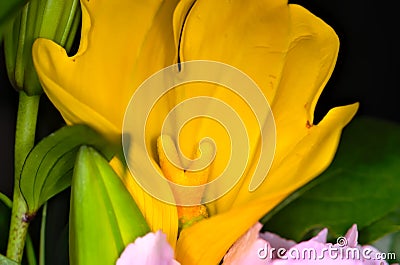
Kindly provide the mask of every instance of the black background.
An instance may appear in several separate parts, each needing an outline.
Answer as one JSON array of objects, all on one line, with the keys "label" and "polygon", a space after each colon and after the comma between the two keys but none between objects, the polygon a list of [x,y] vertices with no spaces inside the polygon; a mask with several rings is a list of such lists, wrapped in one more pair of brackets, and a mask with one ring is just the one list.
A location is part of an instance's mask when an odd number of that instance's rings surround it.
[{"label": "black background", "polygon": [[[391,5],[395,2],[370,0],[300,0],[291,2],[301,4],[334,28],[340,38],[341,44],[338,61],[332,77],[322,94],[316,110],[316,120],[318,120],[332,107],[360,101],[360,108],[357,115],[367,115],[400,122],[397,88],[399,53],[395,39],[399,32],[399,16],[396,12],[396,8]],[[17,94],[8,83],[4,65],[3,55],[1,50],[0,61],[0,158],[0,191],[11,197],[13,164],[13,143],[17,103]],[[41,138],[64,124],[63,121],[44,95],[41,101],[37,138]]]}]

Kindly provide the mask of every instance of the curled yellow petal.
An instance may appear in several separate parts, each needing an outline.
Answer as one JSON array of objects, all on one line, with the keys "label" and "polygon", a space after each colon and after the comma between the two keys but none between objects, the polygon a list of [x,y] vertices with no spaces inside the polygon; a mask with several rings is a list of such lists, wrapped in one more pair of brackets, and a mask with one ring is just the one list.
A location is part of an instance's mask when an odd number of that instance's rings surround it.
[{"label": "curled yellow petal", "polygon": [[[218,264],[230,246],[265,214],[298,188],[305,184],[323,171],[330,163],[335,153],[343,126],[349,122],[358,108],[358,103],[353,105],[332,109],[314,132],[297,144],[295,150],[278,166],[273,167],[263,185],[252,194],[247,189],[245,184],[241,190],[238,197],[233,206],[225,212],[219,213],[182,231],[177,244],[177,259],[183,264]],[[214,242],[212,248],[207,248],[210,242]]]},{"label": "curled yellow petal", "polygon": [[[331,162],[335,153],[342,129],[351,119],[358,108],[358,104],[332,109],[319,124],[313,125],[313,115],[316,103],[321,92],[332,72],[336,61],[339,43],[335,32],[321,20],[300,6],[294,5],[283,6],[281,15],[278,20],[285,33],[281,43],[271,41],[262,34],[252,34],[250,39],[238,28],[228,28],[227,33],[218,39],[218,45],[227,44],[222,48],[211,51],[211,46],[199,45],[211,39],[213,32],[205,31],[213,25],[216,27],[235,14],[235,3],[221,2],[225,6],[217,17],[206,11],[214,5],[205,1],[196,3],[189,14],[182,38],[182,58],[199,59],[215,59],[232,64],[250,75],[260,86],[271,105],[276,124],[277,134],[276,152],[273,164],[266,179],[254,193],[249,191],[249,181],[256,164],[257,150],[252,153],[254,157],[239,183],[223,197],[208,205],[211,214],[210,218],[182,231],[177,244],[177,259],[184,264],[217,264],[232,244],[264,215],[291,193],[321,173]],[[241,19],[256,23],[263,20],[263,15],[247,10]],[[257,29],[261,30],[265,29],[273,36],[280,36],[277,28],[262,27],[258,25]],[[259,139],[260,135],[250,133],[248,137],[255,137],[254,149]],[[196,128],[198,132],[210,130],[207,126]],[[210,242],[216,242],[211,250],[206,247]],[[276,60],[280,62],[268,67],[268,63]],[[263,49],[256,49],[254,43],[258,43]],[[274,82],[266,81],[273,74]],[[223,94],[216,89],[213,95]],[[275,50],[267,49],[275,46]]]},{"label": "curled yellow petal", "polygon": [[[49,40],[41,39],[36,40],[32,50],[35,67],[42,85],[48,97],[61,113],[67,123],[73,124],[85,123],[115,141],[120,141],[123,117],[127,104],[135,90],[146,78],[155,72],[173,63],[177,55],[174,40],[172,18],[177,1],[162,1],[156,0],[144,1],[118,0],[112,1],[90,0],[81,0],[82,12],[82,20],[81,39],[78,52],[70,58],[62,48]],[[153,231],[161,229],[168,235],[169,242],[174,246],[177,236],[178,225],[176,207],[161,202],[145,192],[133,179],[127,172],[120,170],[120,174]],[[115,168],[120,168],[115,160],[112,163]]]},{"label": "curled yellow petal", "polygon": [[160,1],[154,0],[145,2],[124,0],[110,1],[90,1],[82,0],[82,34],[79,49],[76,55],[69,57],[61,47],[47,40],[39,39],[34,43],[33,50],[34,63],[41,82],[47,95],[61,113],[66,121],[70,123],[86,123],[111,138],[116,139],[121,132],[124,111],[135,89],[149,76],[155,72],[173,63],[176,56],[172,24],[164,21],[171,21],[177,1]]}]

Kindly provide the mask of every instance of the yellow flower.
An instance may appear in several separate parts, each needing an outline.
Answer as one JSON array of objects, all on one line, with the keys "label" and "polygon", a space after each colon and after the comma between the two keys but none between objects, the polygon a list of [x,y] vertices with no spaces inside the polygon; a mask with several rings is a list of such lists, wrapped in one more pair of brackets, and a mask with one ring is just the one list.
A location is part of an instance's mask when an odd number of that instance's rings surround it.
[{"label": "yellow flower", "polygon": [[[255,0],[250,3],[237,0],[160,1],[106,0],[82,0],[83,21],[80,48],[75,56],[69,58],[61,47],[48,40],[40,39],[35,42],[33,49],[34,62],[45,92],[69,124],[86,123],[116,141],[120,137],[124,112],[129,100],[137,87],[153,73],[177,62],[193,60],[214,60],[234,66],[250,76],[259,86],[270,103],[275,118],[277,134],[276,153],[271,169],[266,179],[256,191],[250,193],[247,188],[256,163],[252,161],[237,185],[223,197],[207,205],[209,217],[183,230],[177,242],[178,220],[177,207],[160,202],[144,192],[130,176],[126,177],[125,182],[153,231],[161,229],[166,233],[179,261],[183,264],[217,264],[231,245],[264,215],[291,193],[321,173],[330,163],[336,150],[342,128],[350,121],[358,108],[357,104],[332,109],[317,126],[313,124],[313,114],[317,100],[332,72],[336,61],[339,43],[336,34],[329,26],[300,6],[287,4],[286,0]],[[194,121],[191,127],[182,133],[179,140],[184,153],[195,153],[198,141],[207,135],[216,140],[219,152],[208,174],[209,179],[215,178],[225,165],[228,144],[220,129],[212,123]],[[155,143],[160,134],[161,121],[176,103],[199,94],[198,85],[194,85],[191,90],[178,90],[170,92],[148,119],[156,124],[148,126],[146,142],[152,149],[153,161],[158,161]],[[205,95],[212,96],[234,105],[238,103],[220,87],[205,88]],[[259,136],[257,131],[249,130],[250,155],[256,155]],[[166,165],[162,170],[167,175],[171,173]],[[238,112],[246,117],[247,112],[239,108]]]}]

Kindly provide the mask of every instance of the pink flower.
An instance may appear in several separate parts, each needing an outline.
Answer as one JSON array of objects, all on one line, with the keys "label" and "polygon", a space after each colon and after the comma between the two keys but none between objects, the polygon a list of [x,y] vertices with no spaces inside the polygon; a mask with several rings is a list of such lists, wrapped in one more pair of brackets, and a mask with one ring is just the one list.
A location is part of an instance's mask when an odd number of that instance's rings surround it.
[{"label": "pink flower", "polygon": [[177,265],[181,264],[174,259],[174,254],[173,250],[166,240],[166,235],[161,232],[160,230],[155,233],[149,233],[142,237],[136,239],[134,243],[129,244],[125,249],[118,260],[117,259],[116,265]]},{"label": "pink flower", "polygon": [[323,264],[328,265],[332,264],[351,265],[387,265],[388,263],[383,259],[381,254],[378,250],[371,246],[360,246],[357,241],[358,237],[357,225],[353,225],[348,231],[344,237],[339,237],[336,244],[326,243],[328,230],[325,228],[316,236],[307,241],[297,243],[293,241],[284,239],[272,233],[267,232],[263,233],[259,233],[262,225],[258,223],[233,245],[224,258],[223,265],[245,265],[250,264],[259,265],[282,265]]}]

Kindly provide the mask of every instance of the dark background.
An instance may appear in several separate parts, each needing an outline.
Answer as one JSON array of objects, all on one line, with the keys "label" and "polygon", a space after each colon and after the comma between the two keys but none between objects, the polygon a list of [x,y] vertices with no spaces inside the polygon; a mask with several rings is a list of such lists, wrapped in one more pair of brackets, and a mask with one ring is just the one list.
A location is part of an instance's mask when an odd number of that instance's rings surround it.
[{"label": "dark background", "polygon": [[[338,61],[332,77],[322,94],[316,110],[316,120],[320,119],[328,110],[334,106],[360,102],[360,109],[357,115],[367,115],[400,122],[398,99],[396,92],[397,88],[399,52],[395,38],[400,31],[398,27],[399,23],[399,14],[395,14],[396,10],[389,1],[362,0],[299,0],[290,2],[301,4],[333,27],[339,36],[341,45]],[[8,83],[4,66],[3,53],[1,46],[0,59],[0,184],[0,191],[11,197],[12,189],[13,155],[13,142],[17,104],[17,94]],[[43,95],[40,110],[37,138],[41,138],[61,126],[63,122],[57,112]]]},{"label": "dark background", "polygon": [[357,115],[368,115],[400,122],[400,110],[396,91],[399,87],[398,80],[398,65],[400,57],[396,35],[400,34],[399,25],[399,16],[391,2],[387,1],[365,0],[299,0],[293,1],[307,8],[334,28],[338,35],[341,43],[338,61],[332,77],[324,91],[318,105],[317,114],[325,113],[330,108],[339,104],[347,104],[356,101],[360,102],[360,109]]}]

